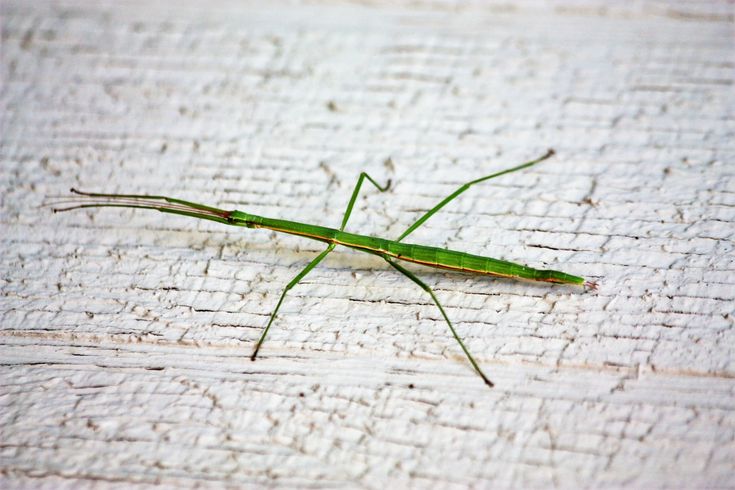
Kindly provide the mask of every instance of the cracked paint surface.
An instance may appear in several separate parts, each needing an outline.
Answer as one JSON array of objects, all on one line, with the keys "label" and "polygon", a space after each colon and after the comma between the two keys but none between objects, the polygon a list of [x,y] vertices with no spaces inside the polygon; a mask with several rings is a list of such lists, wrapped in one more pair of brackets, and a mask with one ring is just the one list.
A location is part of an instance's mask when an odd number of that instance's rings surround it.
[{"label": "cracked paint surface", "polygon": [[[542,4],[532,0],[507,4],[446,2],[243,5],[219,0],[171,5],[3,2],[0,162],[0,285],[0,483],[4,486],[213,486],[355,487],[580,486],[735,486],[735,334],[733,120],[732,12],[728,2],[677,2],[676,8],[654,0],[614,7],[603,2]],[[395,184],[386,195],[368,191],[357,202],[348,230],[394,237],[458,185],[536,156],[553,146],[557,157],[526,172],[471,189],[411,235],[418,242],[591,276],[601,282],[597,292],[411,268],[434,288],[456,328],[497,387],[488,391],[467,363],[430,298],[380,260],[338,248],[289,294],[256,363],[247,358],[285,284],[321,249],[321,245],[293,237],[135,211],[90,211],[55,216],[38,207],[46,196],[64,194],[72,186],[89,190],[161,193],[270,216],[337,226],[360,170]]]}]

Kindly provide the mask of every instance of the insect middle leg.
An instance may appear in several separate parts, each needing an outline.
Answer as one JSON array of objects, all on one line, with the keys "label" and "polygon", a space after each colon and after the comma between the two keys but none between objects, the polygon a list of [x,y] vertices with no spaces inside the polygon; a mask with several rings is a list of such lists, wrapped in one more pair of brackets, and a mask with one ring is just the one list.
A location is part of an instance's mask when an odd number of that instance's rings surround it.
[{"label": "insect middle leg", "polygon": [[[251,360],[255,360],[280,307],[288,291],[297,284],[320,262],[334,249],[335,243],[330,243],[326,249],[309,263],[284,289],[266,327],[257,343],[255,348],[251,356]],[[382,192],[387,190],[390,186],[390,180],[385,186],[381,186],[365,172],[362,172],[356,184],[344,215],[340,230],[343,230],[350,216],[360,189],[364,180],[366,178]]]},{"label": "insect middle leg", "polygon": [[251,356],[251,360],[254,361],[262,344],[263,343],[281,305],[288,291],[297,284],[320,262],[334,249],[335,244],[330,244],[327,248],[309,263],[284,289],[276,306],[271,315],[268,323],[260,338],[257,343],[255,348]]},{"label": "insect middle leg", "polygon": [[366,172],[362,172],[359,177],[354,189],[347,207],[340,227],[340,231],[343,231],[350,216],[357,197],[364,180],[366,178],[377,188],[382,192],[387,191],[390,187],[392,181],[388,180],[385,186],[381,186],[371,177]]}]

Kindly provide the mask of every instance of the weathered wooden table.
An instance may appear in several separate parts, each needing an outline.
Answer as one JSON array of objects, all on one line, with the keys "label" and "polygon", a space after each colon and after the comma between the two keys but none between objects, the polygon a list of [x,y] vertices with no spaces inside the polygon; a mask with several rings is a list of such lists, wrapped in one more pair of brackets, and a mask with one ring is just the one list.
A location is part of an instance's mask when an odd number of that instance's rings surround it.
[{"label": "weathered wooden table", "polygon": [[[733,3],[641,1],[616,7],[603,2],[287,2],[262,5],[231,1],[123,2],[30,2],[2,1],[0,341],[0,485],[50,488],[163,483],[170,486],[392,487],[537,486],[735,486],[735,254],[735,125]],[[392,238],[458,184],[537,156],[551,146],[559,155],[539,167],[474,188],[412,235],[412,240],[598,278],[597,292],[414,269],[437,290],[457,328],[497,386],[489,391],[470,368],[427,295],[380,260],[339,249],[291,292],[257,363],[247,358],[283,287],[322,246],[302,239],[138,211],[101,210],[54,215],[40,206],[45,196],[65,194],[70,186],[93,190],[162,193],[267,215],[337,226],[355,180],[362,169],[396,184],[389,194],[367,191],[348,229]]]}]

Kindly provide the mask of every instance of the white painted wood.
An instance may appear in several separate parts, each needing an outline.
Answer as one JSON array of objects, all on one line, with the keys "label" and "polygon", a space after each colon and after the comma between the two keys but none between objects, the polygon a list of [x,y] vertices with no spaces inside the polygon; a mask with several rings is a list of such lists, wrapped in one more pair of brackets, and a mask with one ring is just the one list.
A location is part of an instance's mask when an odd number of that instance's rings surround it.
[{"label": "white painted wood", "polygon": [[[735,358],[733,225],[735,218],[732,3],[637,1],[609,7],[606,2],[412,2],[244,4],[240,2],[39,2],[3,1],[2,60],[0,375],[0,474],[2,487],[127,487],[132,483],[174,486],[393,487],[658,487],[735,486]],[[337,225],[359,170],[396,183],[387,195],[367,190],[349,224],[350,230],[395,237],[424,211],[463,182],[539,155],[552,146],[559,155],[541,167],[473,189],[412,235],[412,240],[554,268],[600,280],[597,293],[415,269],[435,288],[457,327],[497,387],[488,391],[465,360],[424,292],[374,258],[338,249],[290,294],[257,363],[247,358],[283,286],[322,248],[305,240],[148,213],[107,210],[53,215],[38,206],[45,196],[64,194],[70,186],[96,190],[163,193],[272,216]]]}]

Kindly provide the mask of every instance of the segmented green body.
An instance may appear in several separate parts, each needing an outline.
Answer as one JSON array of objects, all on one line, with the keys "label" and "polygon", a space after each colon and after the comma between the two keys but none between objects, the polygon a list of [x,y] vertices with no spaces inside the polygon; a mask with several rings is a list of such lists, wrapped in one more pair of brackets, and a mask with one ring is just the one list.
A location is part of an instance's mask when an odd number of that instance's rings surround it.
[{"label": "segmented green body", "polygon": [[585,282],[584,278],[552,270],[540,270],[512,262],[451,250],[416,244],[410,244],[382,238],[350,233],[327,227],[285,220],[268,218],[238,211],[230,211],[227,220],[230,224],[255,228],[264,228],[295,235],[302,236],[359,250],[386,255],[402,260],[437,268],[546,282],[577,284],[581,285]]},{"label": "segmented green body", "polygon": [[396,259],[444,269],[545,282],[582,285],[590,289],[596,289],[596,283],[580,277],[553,270],[540,270],[516,263],[440,248],[416,244],[406,244],[401,241],[443,207],[475,184],[532,166],[552,156],[555,152],[550,149],[543,156],[520,165],[468,182],[460,187],[429,210],[394,240],[355,234],[343,231],[350,216],[362,183],[365,178],[382,192],[390,188],[390,181],[383,187],[364,172],[360,174],[339,229],[285,220],[268,218],[239,211],[228,211],[197,203],[159,195],[113,194],[83,192],[71,189],[75,196],[68,199],[60,198],[69,207],[55,208],[55,212],[86,208],[103,207],[135,208],[157,210],[161,212],[209,220],[229,225],[262,228],[310,238],[327,243],[326,249],[313,259],[285,288],[251,356],[255,360],[287,292],[300,281],[338,245],[343,246],[382,257],[391,266],[427,292],[439,309],[451,332],[475,370],[489,387],[493,386],[460,338],[441,304],[431,288],[412,272],[397,263]]}]

